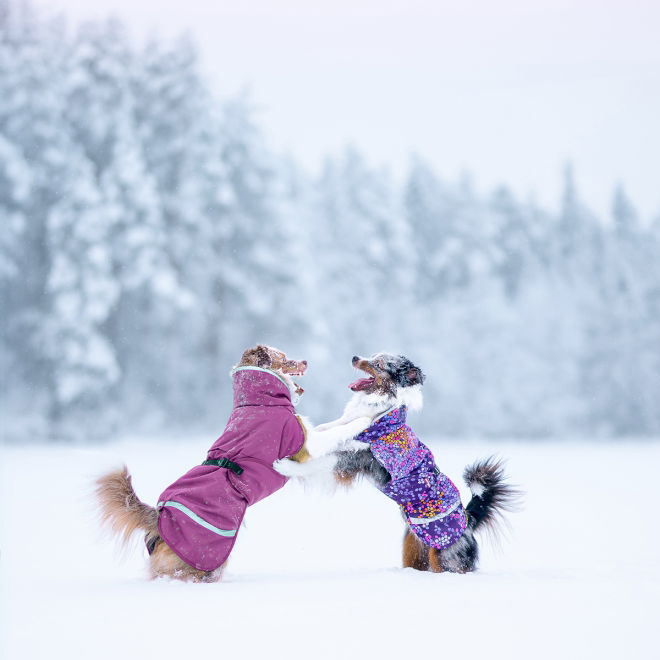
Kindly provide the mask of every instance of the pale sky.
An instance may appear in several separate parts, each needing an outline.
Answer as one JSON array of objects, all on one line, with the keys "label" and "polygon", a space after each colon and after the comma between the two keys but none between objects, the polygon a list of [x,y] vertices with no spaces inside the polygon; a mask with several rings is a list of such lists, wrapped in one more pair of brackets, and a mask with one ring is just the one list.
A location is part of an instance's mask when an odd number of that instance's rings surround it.
[{"label": "pale sky", "polygon": [[645,220],[660,215],[660,0],[463,0],[242,0],[48,0],[48,6],[62,8],[74,20],[113,14],[122,17],[138,38],[153,31],[167,37],[187,29],[200,45],[203,65],[213,88],[222,98],[247,87],[258,111],[257,118],[273,148],[293,154],[309,168],[316,168],[325,153],[341,151],[349,142],[358,146],[375,165],[389,165],[396,173],[404,173],[412,152],[418,152],[446,178],[454,179],[467,169],[482,192],[504,182],[523,198],[532,197],[548,208],[557,207],[563,163],[572,159],[582,197],[601,215],[609,214],[612,189],[620,179]]}]

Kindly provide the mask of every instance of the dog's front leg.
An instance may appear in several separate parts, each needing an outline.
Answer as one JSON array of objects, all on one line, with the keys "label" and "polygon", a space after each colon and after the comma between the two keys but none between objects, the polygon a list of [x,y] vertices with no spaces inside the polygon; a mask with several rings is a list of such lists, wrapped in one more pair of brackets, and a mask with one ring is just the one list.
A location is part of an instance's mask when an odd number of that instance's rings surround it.
[{"label": "dog's front leg", "polygon": [[365,409],[364,400],[355,394],[347,403],[341,416],[337,419],[317,426],[315,430],[320,432],[324,432],[334,428],[344,426],[357,419],[365,416],[369,417],[372,411],[368,409],[368,405]]},{"label": "dog's front leg", "polygon": [[345,424],[351,421],[351,415],[344,413],[341,417],[333,421],[321,424],[315,427],[314,431],[324,432],[328,430]]},{"label": "dog's front leg", "polygon": [[305,445],[312,459],[304,462],[296,462],[287,458],[278,460],[273,463],[274,470],[287,477],[305,477],[322,472],[331,473],[336,463],[336,456],[332,453],[346,442],[351,440],[358,435],[370,425],[371,421],[370,417],[362,417],[342,426],[320,432],[315,429],[308,433]]},{"label": "dog's front leg", "polygon": [[329,454],[303,462],[297,462],[287,458],[276,460],[273,464],[273,468],[279,473],[287,477],[296,477],[302,479],[323,473],[330,474],[334,470],[337,459],[334,454]]},{"label": "dog's front leg", "polygon": [[307,440],[307,448],[312,457],[322,456],[338,449],[370,426],[371,422],[371,418],[363,416],[341,425],[320,431],[318,427],[312,430]]}]

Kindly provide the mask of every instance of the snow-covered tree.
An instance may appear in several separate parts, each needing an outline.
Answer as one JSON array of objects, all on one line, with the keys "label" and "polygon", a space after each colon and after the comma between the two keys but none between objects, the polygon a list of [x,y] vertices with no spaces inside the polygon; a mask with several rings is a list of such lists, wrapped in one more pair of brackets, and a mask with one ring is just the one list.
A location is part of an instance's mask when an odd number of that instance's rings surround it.
[{"label": "snow-covered tree", "polygon": [[440,179],[429,164],[416,157],[403,185],[366,161],[355,147],[328,159],[317,177],[270,150],[248,97],[219,102],[207,87],[191,40],[133,45],[120,21],[91,22],[69,33],[59,19],[45,18],[25,0],[0,0],[0,370],[9,386],[0,391],[3,419],[23,420],[35,435],[99,435],[125,425],[221,424],[230,400],[226,372],[247,345],[263,340],[311,362],[302,409],[326,419],[344,404],[352,354],[388,350],[409,354],[427,373],[427,407],[418,426],[449,434],[542,435],[593,432],[620,435],[658,433],[660,424],[660,222],[649,228],[619,185],[614,192],[611,223],[598,220],[582,201],[571,166],[566,169],[560,213],[554,214],[518,200],[505,188],[481,195],[466,176],[455,182]]}]

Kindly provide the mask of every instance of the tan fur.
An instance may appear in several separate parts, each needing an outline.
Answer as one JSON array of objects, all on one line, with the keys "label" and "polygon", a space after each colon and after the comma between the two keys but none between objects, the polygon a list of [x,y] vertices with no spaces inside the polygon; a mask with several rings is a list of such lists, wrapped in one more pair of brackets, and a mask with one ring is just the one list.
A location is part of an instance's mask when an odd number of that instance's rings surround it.
[{"label": "tan fur", "polygon": [[267,368],[271,366],[272,360],[267,347],[258,344],[255,348],[248,349],[244,352],[238,365],[239,366],[254,366],[262,368]]},{"label": "tan fur", "polygon": [[334,472],[334,476],[336,483],[346,488],[349,488],[353,486],[357,475],[355,474],[350,474],[339,472]]},{"label": "tan fur", "polygon": [[157,538],[156,544],[150,558],[150,573],[152,578],[167,576],[187,581],[202,582],[212,582],[220,579],[224,565],[215,571],[207,572],[193,568],[176,555],[159,535],[157,525],[158,515],[156,509],[140,501],[133,488],[131,477],[125,465],[121,469],[108,473],[97,480],[96,494],[100,504],[102,523],[107,524],[116,535],[120,536],[122,543],[126,544],[136,531],[142,530],[152,537]]},{"label": "tan fur", "polygon": [[386,393],[392,393],[392,384],[390,376],[375,363],[367,359],[361,358],[353,363],[354,367],[363,371],[375,379],[374,380],[373,384],[364,391],[367,393],[373,393],[377,392]]},{"label": "tan fur", "polygon": [[[122,468],[111,472],[98,478],[96,482],[96,495],[100,505],[102,524],[107,524],[125,545],[136,531],[143,530],[154,544],[149,560],[151,578],[165,576],[185,581],[200,582],[215,582],[220,580],[227,562],[214,571],[201,571],[187,564],[175,553],[159,535],[157,510],[141,501],[133,489],[131,477],[125,464]],[[290,372],[303,373],[308,365],[306,361],[299,362],[287,359],[284,353],[269,347],[259,345],[254,348],[245,350],[238,366],[254,366],[277,369],[284,373]],[[303,463],[311,458],[306,446],[306,431],[301,419],[297,418],[305,434],[305,439],[300,450],[291,459]]]},{"label": "tan fur", "polygon": [[120,536],[123,544],[127,543],[133,533],[140,529],[154,536],[158,535],[157,523],[158,519],[158,514],[155,508],[141,502],[135,493],[127,467],[125,465],[120,469],[109,473],[99,478],[96,482],[96,494],[100,504],[102,523],[108,525],[114,533]]},{"label": "tan fur", "polygon": [[304,443],[300,450],[290,457],[290,460],[303,463],[311,459],[311,456],[305,444]]},{"label": "tan fur", "polygon": [[444,572],[440,560],[440,550],[432,547],[428,549],[429,567],[431,571],[435,573],[439,573]]},{"label": "tan fur", "polygon": [[305,390],[292,380],[291,375],[303,375],[307,367],[307,360],[298,361],[288,358],[285,353],[275,348],[259,344],[253,348],[247,349],[243,354],[237,367],[253,366],[268,369],[277,373],[290,383],[298,395],[302,395]]},{"label": "tan fur", "polygon": [[406,529],[403,544],[403,567],[409,567],[421,571],[427,571],[429,568],[429,555],[428,548],[408,529]]},{"label": "tan fur", "polygon": [[302,463],[310,460],[311,456],[307,448],[307,431],[305,426],[299,415],[295,417],[297,419],[303,431],[304,438],[302,446],[300,450],[290,457],[290,461],[291,460]]},{"label": "tan fur", "polygon": [[152,578],[167,576],[185,581],[198,582],[216,582],[221,579],[226,563],[214,571],[204,571],[196,569],[186,563],[161,539],[156,546],[150,558],[150,572]]},{"label": "tan fur", "polygon": [[236,366],[254,366],[262,368],[267,368],[284,374],[305,372],[307,361],[300,361],[289,359],[285,353],[275,348],[258,344],[256,347],[248,349],[244,352],[238,365]]}]

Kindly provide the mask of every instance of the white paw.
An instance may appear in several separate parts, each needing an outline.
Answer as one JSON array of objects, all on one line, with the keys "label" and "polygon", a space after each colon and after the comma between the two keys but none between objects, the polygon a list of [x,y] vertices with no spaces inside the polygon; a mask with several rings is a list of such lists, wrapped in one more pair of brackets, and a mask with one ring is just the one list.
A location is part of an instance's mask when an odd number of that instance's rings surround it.
[{"label": "white paw", "polygon": [[328,422],[314,427],[313,430],[316,432],[322,432],[329,429],[333,427],[335,425],[331,422]]},{"label": "white paw", "polygon": [[273,462],[273,467],[276,471],[284,476],[291,477],[296,476],[300,473],[298,471],[299,465],[294,461],[289,460],[291,459],[283,458],[285,459],[280,459]]},{"label": "white paw", "polygon": [[347,427],[347,428],[353,436],[359,435],[363,431],[367,429],[371,424],[371,418],[366,416],[355,419]]},{"label": "white paw", "polygon": [[358,441],[354,439],[351,439],[344,444],[341,448],[341,450],[346,451],[357,451],[369,448],[369,443],[363,442]]}]

